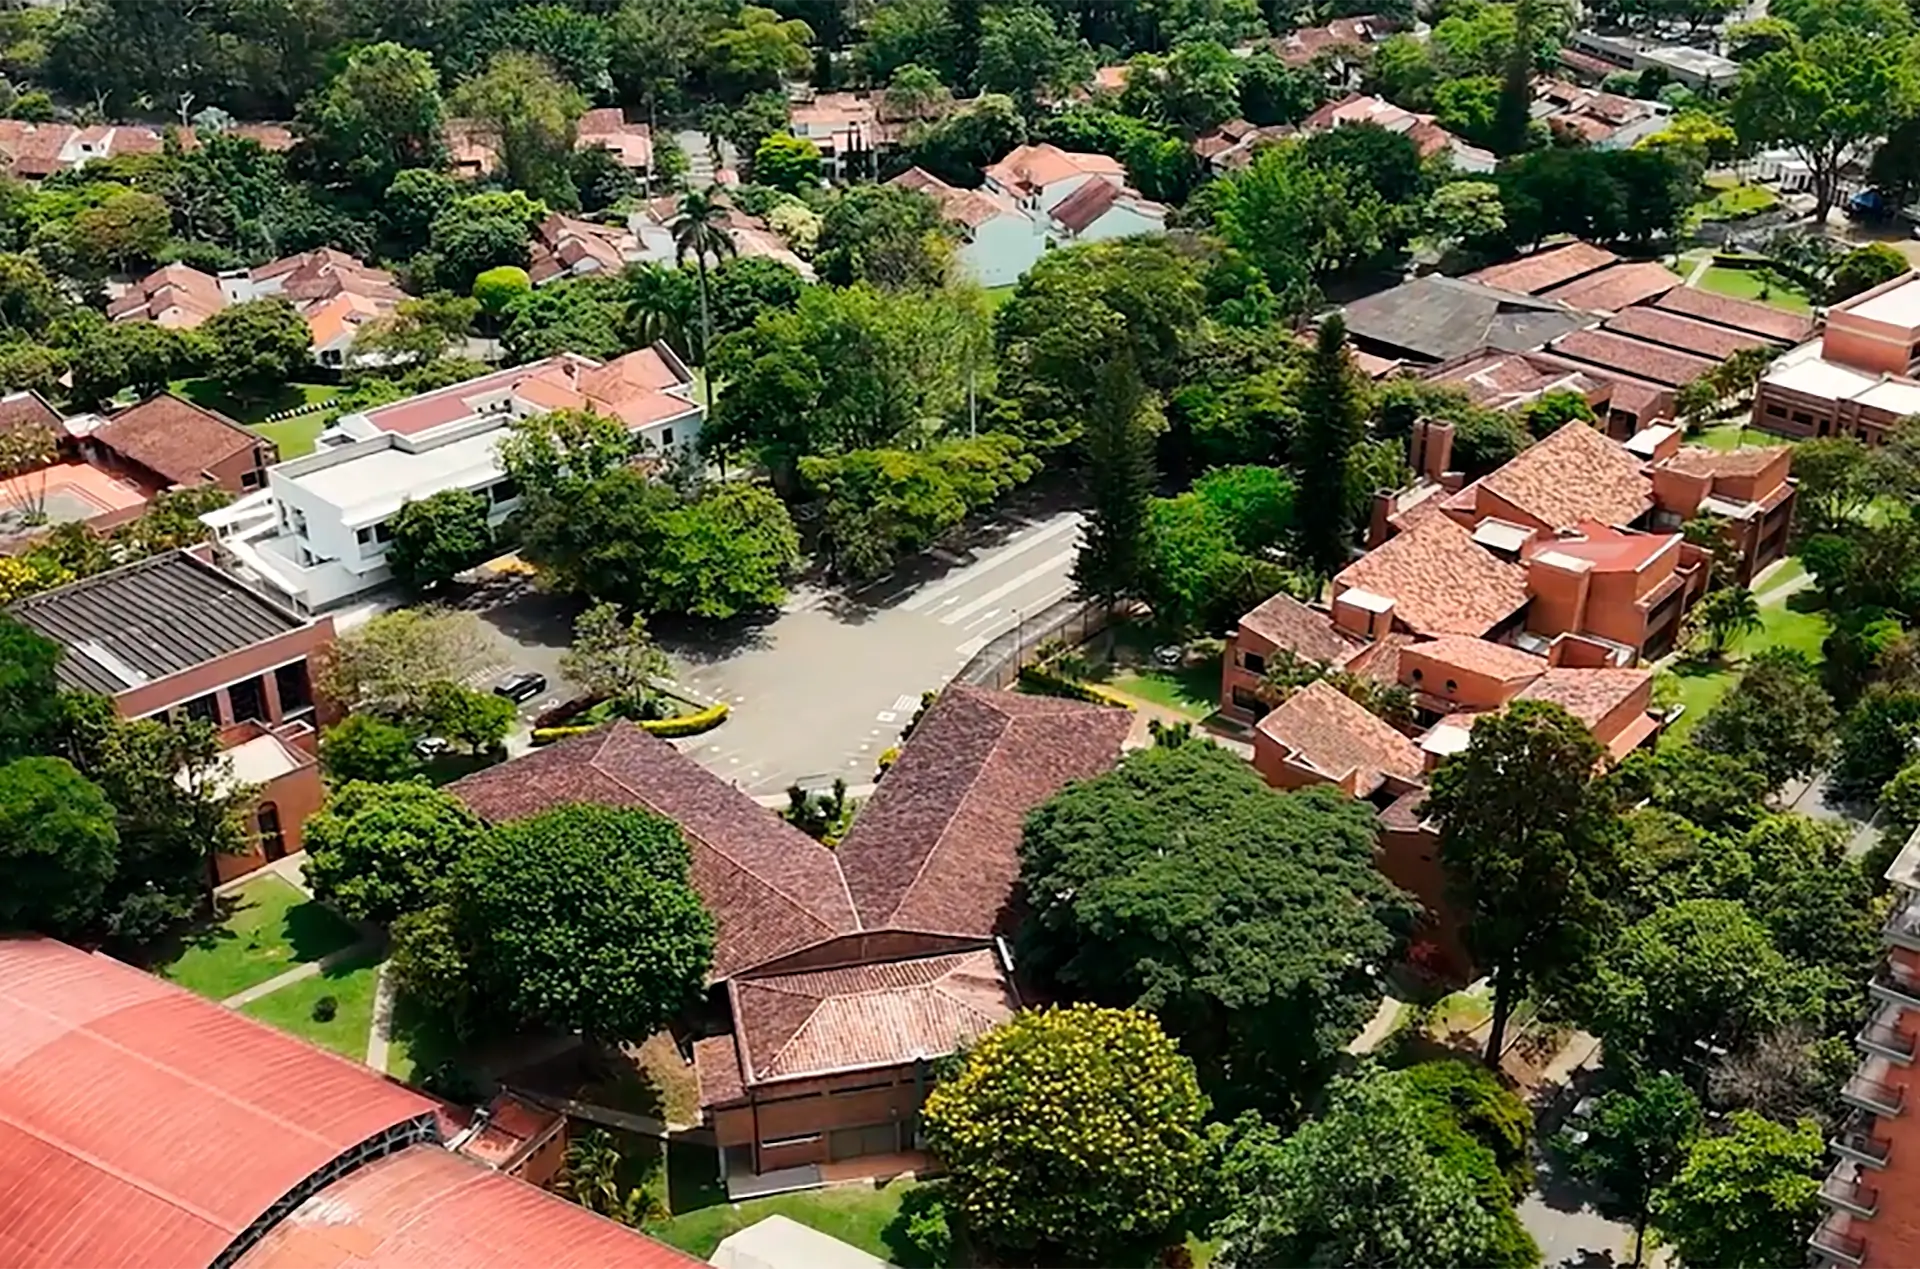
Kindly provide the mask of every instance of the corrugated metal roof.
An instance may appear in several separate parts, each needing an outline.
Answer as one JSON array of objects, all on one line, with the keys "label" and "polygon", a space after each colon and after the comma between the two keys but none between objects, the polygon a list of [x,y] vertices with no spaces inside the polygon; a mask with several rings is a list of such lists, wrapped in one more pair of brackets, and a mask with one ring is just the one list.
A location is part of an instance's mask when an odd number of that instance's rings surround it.
[{"label": "corrugated metal roof", "polygon": [[163,1265],[205,1269],[272,1206],[341,1155],[391,1129],[432,1118],[435,1103],[353,1064],[111,959],[40,938],[0,939],[0,1264],[17,1269],[145,1269]]},{"label": "corrugated metal roof", "polygon": [[416,1146],[366,1166],[330,1186],[285,1217],[235,1264],[235,1269],[548,1269],[684,1269],[704,1263],[531,1186],[434,1146]]},{"label": "corrugated metal roof", "polygon": [[56,672],[62,686],[111,696],[190,669],[302,627],[304,620],[185,550],[160,555],[28,598],[11,609],[16,619],[67,650]]}]

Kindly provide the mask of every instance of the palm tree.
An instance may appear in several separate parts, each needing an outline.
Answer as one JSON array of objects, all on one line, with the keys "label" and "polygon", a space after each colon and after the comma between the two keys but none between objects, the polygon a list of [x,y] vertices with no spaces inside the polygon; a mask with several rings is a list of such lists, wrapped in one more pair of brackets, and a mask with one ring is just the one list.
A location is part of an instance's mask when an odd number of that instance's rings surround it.
[{"label": "palm tree", "polygon": [[645,346],[663,340],[690,361],[689,330],[691,297],[684,272],[648,263],[629,264],[622,275],[627,297],[624,313],[624,321],[632,337]]},{"label": "palm tree", "polygon": [[1701,620],[1706,632],[1710,651],[1716,656],[1722,654],[1737,637],[1758,630],[1763,623],[1757,601],[1751,590],[1738,586],[1731,586],[1708,595],[1701,605]]},{"label": "palm tree", "polygon": [[[726,228],[727,207],[721,202],[718,186],[709,186],[706,190],[687,193],[681,200],[679,214],[670,226],[675,244],[677,261],[683,262],[691,255],[697,264],[701,305],[702,337],[700,364],[706,371],[712,342],[707,259],[710,254],[716,261],[735,254],[735,245]],[[713,387],[711,373],[705,373],[706,412],[711,416]]]}]

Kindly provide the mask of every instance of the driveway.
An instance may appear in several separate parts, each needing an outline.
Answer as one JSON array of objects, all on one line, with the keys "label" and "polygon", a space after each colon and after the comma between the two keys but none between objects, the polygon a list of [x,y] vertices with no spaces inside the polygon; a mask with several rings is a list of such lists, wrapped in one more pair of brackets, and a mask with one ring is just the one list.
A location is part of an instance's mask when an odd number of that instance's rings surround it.
[{"label": "driveway", "polygon": [[811,587],[798,590],[774,619],[718,638],[710,633],[659,632],[683,683],[733,706],[728,723],[712,733],[682,743],[685,751],[750,794],[776,793],[795,782],[822,786],[839,775],[855,786],[871,779],[879,753],[894,744],[925,690],[943,687],[987,642],[1068,595],[1082,521],[1078,512],[1042,509],[1008,514],[981,529],[964,549],[915,558],[889,577],[854,593]]}]

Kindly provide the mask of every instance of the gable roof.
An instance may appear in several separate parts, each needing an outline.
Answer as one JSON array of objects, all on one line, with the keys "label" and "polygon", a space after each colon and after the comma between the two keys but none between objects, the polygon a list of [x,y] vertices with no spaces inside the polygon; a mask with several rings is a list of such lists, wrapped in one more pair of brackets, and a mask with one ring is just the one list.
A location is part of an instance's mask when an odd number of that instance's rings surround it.
[{"label": "gable roof", "polygon": [[996,692],[956,685],[941,691],[836,854],[863,925],[984,936],[1002,932],[1019,873],[1018,846],[1026,813],[1071,781],[1103,773],[1113,765],[1132,720],[1124,711],[1055,698]]},{"label": "gable roof", "polygon": [[1104,154],[1068,151],[1046,143],[1019,146],[1000,160],[984,169],[986,177],[1006,189],[1022,194],[1037,192],[1049,185],[1080,175],[1107,177],[1124,180],[1126,172],[1120,161]]},{"label": "gable roof", "polygon": [[497,822],[525,817],[571,801],[642,808],[674,820],[683,830],[692,854],[691,881],[715,916],[717,935],[712,976],[716,979],[859,926],[833,853],[670,745],[631,724],[619,723],[470,775],[447,787],[483,819]]},{"label": "gable roof", "polygon": [[1012,1016],[1020,1002],[994,948],[983,947],[963,952],[773,976],[735,979],[729,986],[739,1063],[747,1084],[820,1075],[843,1069],[894,1065],[954,1050],[969,1044]]},{"label": "gable roof", "polygon": [[1585,310],[1615,312],[1659,296],[1681,284],[1683,279],[1656,262],[1623,262],[1547,290],[1542,295]]},{"label": "gable roof", "polygon": [[1539,293],[1615,263],[1620,258],[1611,251],[1581,240],[1545,247],[1514,259],[1495,264],[1464,275],[1466,280],[1488,286],[1530,294]]},{"label": "gable roof", "polygon": [[1715,361],[1600,329],[1576,330],[1554,341],[1550,348],[1561,355],[1592,363],[1603,369],[1618,369],[1639,378],[1676,388],[1689,383],[1715,368]]},{"label": "gable roof", "polygon": [[37,427],[53,433],[57,438],[62,432],[63,417],[36,390],[26,389],[0,396],[0,435],[18,428]]},{"label": "gable roof", "polygon": [[1715,360],[1723,360],[1741,350],[1754,347],[1779,348],[1783,346],[1773,339],[1725,327],[1655,307],[1641,305],[1626,309],[1604,323],[1603,330]]},{"label": "gable roof", "polygon": [[40,937],[0,938],[0,1214],[0,1263],[23,1269],[137,1269],[158,1265],[203,1268],[219,1261],[280,1203],[341,1157],[389,1135],[432,1140],[436,1106],[431,1100],[348,1061],[117,961]]},{"label": "gable roof", "polygon": [[1395,600],[1393,618],[1417,633],[1432,635],[1459,634],[1479,637],[1525,606],[1529,599],[1524,568],[1495,556],[1474,542],[1470,532],[1444,515],[1426,517],[1344,569],[1334,580],[1335,592],[1354,586]]},{"label": "gable roof", "polygon": [[1580,421],[1570,422],[1476,483],[1552,529],[1566,529],[1588,519],[1609,525],[1629,524],[1653,505],[1652,488],[1639,460],[1624,448]]},{"label": "gable roof", "polygon": [[1520,693],[1517,698],[1549,701],[1561,706],[1590,729],[1596,727],[1609,713],[1646,684],[1655,673],[1649,668],[1584,668],[1557,666],[1549,669]]},{"label": "gable roof", "polygon": [[1401,648],[1401,661],[1414,654],[1426,657],[1438,663],[1506,682],[1528,681],[1543,673],[1547,667],[1545,659],[1512,646],[1477,638],[1450,635],[1433,640],[1409,644]]},{"label": "gable roof", "polygon": [[1282,590],[1239,618],[1239,624],[1304,661],[1326,664],[1339,663],[1362,646],[1362,641],[1342,632],[1333,624],[1330,613],[1309,606]]},{"label": "gable roof", "polygon": [[165,392],[113,415],[105,425],[93,431],[90,439],[147,468],[175,485],[190,486],[208,482],[207,471],[231,458],[260,448],[269,450],[272,444],[222,415]]},{"label": "gable roof", "polygon": [[1690,287],[1679,287],[1665,293],[1655,304],[1655,308],[1674,312],[1785,343],[1799,343],[1810,337],[1815,327],[1811,318],[1756,302],[1718,295]]},{"label": "gable roof", "polygon": [[1424,755],[1417,744],[1326,682],[1320,679],[1297,691],[1260,721],[1256,729],[1332,779],[1342,779],[1350,772],[1359,772],[1357,792],[1362,797],[1377,789],[1388,775],[1415,782],[1424,772]]},{"label": "gable roof", "polygon": [[886,183],[927,195],[939,204],[943,219],[975,229],[1000,215],[1025,215],[990,191],[962,189],[949,184],[916,165]]},{"label": "gable roof", "polygon": [[1560,303],[1436,274],[1418,278],[1348,304],[1344,311],[1348,328],[1357,339],[1367,340],[1435,361],[1443,361],[1485,345],[1509,351],[1528,351],[1569,332],[1593,324],[1598,318]]},{"label": "gable roof", "polygon": [[1082,233],[1102,216],[1117,201],[1120,191],[1115,185],[1103,180],[1092,180],[1083,184],[1054,207],[1050,213],[1053,219],[1074,234]]}]

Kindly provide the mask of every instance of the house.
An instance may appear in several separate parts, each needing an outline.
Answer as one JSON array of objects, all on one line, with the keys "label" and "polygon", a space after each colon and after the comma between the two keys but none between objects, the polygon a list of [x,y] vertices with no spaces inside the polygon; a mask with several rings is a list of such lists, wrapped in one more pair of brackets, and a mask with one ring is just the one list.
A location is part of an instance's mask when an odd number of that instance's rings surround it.
[{"label": "house", "polygon": [[1025,815],[1070,781],[1100,774],[1115,763],[1131,721],[1124,712],[1075,702],[953,685],[927,712],[842,844],[830,851],[670,745],[628,724],[618,724],[466,777],[448,787],[482,818],[494,822],[531,815],[566,800],[643,808],[678,822],[691,850],[691,881],[716,917],[716,952],[710,978],[723,1021],[692,1042],[702,1101],[731,1182],[751,1188],[753,1176],[774,1171],[795,1187],[859,1173],[861,1159],[914,1151],[912,1122],[930,1081],[930,1064],[1009,1018],[1021,1002],[1005,943],[1017,911],[1018,845]]},{"label": "house", "polygon": [[1220,175],[1242,170],[1250,163],[1259,148],[1295,135],[1297,130],[1286,125],[1257,126],[1243,119],[1231,120],[1196,138],[1192,146],[1194,152],[1211,173]]},{"label": "house", "polygon": [[[977,190],[958,189],[916,166],[887,183],[932,197],[961,238],[957,256],[971,278],[986,288],[1013,284],[1052,247],[1163,230],[1167,211],[1126,186],[1124,168],[1103,156],[1073,155],[1050,146],[1026,147],[1001,162],[998,181],[990,168],[987,181]],[[1049,203],[1048,184],[1055,195]]]},{"label": "house", "polygon": [[1321,26],[1302,28],[1267,42],[1267,46],[1286,64],[1295,67],[1309,66],[1324,55],[1330,64],[1329,73],[1338,82],[1346,82],[1350,65],[1359,63],[1367,50],[1400,29],[1400,24],[1392,19],[1376,15],[1358,15],[1352,17],[1336,18]]},{"label": "house", "polygon": [[[169,132],[178,138],[182,150],[190,151],[200,144],[196,129],[169,127],[159,130],[141,124],[78,125],[61,122],[32,123],[18,120],[0,120],[0,162],[15,179],[38,181],[61,171],[76,169],[91,161],[137,154],[159,154]],[[288,127],[275,123],[233,124],[219,131],[254,141],[270,152],[290,151],[296,139]]]},{"label": "house", "polygon": [[1762,376],[1755,390],[1753,426],[1792,437],[1854,436],[1873,446],[1884,441],[1891,428],[1920,411],[1920,275],[1908,273],[1828,308],[1815,335],[1782,355]]},{"label": "house", "polygon": [[619,273],[629,261],[643,258],[639,241],[630,229],[577,219],[558,212],[551,214],[536,227],[530,247],[529,279],[536,288],[562,279],[592,274],[611,276]]},{"label": "house", "polygon": [[652,140],[649,125],[628,122],[621,107],[601,107],[588,110],[580,118],[576,127],[576,149],[582,151],[594,148],[607,149],[622,167],[644,180],[652,171]]},{"label": "house", "polygon": [[1660,419],[1672,418],[1675,409],[1673,388],[1548,352],[1511,352],[1485,345],[1418,372],[1420,379],[1460,387],[1478,404],[1495,410],[1519,411],[1551,392],[1573,392],[1581,395],[1610,436],[1624,440]]},{"label": "house", "polygon": [[81,459],[92,465],[151,491],[214,485],[239,495],[261,487],[266,469],[279,458],[276,445],[219,413],[166,392],[105,417],[87,416],[67,421]]},{"label": "house", "polygon": [[315,754],[318,723],[313,682],[313,663],[333,641],[332,618],[304,618],[217,568],[196,548],[157,555],[23,599],[11,609],[14,619],[63,648],[55,676],[62,689],[106,696],[125,719],[175,716],[208,722],[219,730],[227,776],[255,789],[249,854],[215,858],[218,880],[229,880],[301,848],[302,826],[324,799]]},{"label": "house", "polygon": [[[1682,45],[1666,44],[1636,36],[1605,34],[1589,30],[1579,30],[1570,39],[1571,51],[1583,55],[1589,66],[1597,63],[1612,71],[1644,72],[1655,69],[1673,81],[1699,92],[1712,93],[1733,84],[1740,74],[1740,63],[1706,50]],[[1578,68],[1582,63],[1571,61],[1563,51],[1562,60]]]},{"label": "house", "polygon": [[1456,171],[1480,174],[1491,173],[1498,163],[1493,152],[1472,145],[1438,125],[1434,116],[1407,111],[1378,97],[1355,93],[1322,106],[1301,122],[1299,131],[1313,133],[1348,124],[1367,123],[1409,137],[1423,159],[1445,153]]},{"label": "house", "polygon": [[[724,227],[733,245],[735,257],[770,259],[787,266],[810,282],[816,277],[812,266],[794,253],[782,238],[761,219],[744,212],[722,193],[715,199],[725,212]],[[674,240],[672,228],[679,211],[679,197],[665,196],[651,200],[629,217],[628,228],[637,244],[637,260],[676,268],[682,258]]]},{"label": "house", "polygon": [[1466,279],[1435,274],[1419,277],[1346,304],[1342,312],[1357,352],[1416,366],[1439,364],[1483,347],[1518,352],[1538,349],[1561,335],[1595,324],[1600,318],[1559,301]]},{"label": "house", "polygon": [[391,580],[386,558],[390,519],[405,504],[452,488],[485,495],[497,525],[517,506],[519,493],[500,465],[496,448],[515,419],[559,409],[591,409],[625,423],[639,452],[661,455],[687,451],[697,443],[703,411],[693,399],[693,376],[668,347],[658,343],[603,364],[574,354],[561,354],[339,418],[319,439],[315,453],[268,469],[265,490],[206,516],[226,560],[303,611],[323,610],[359,596]]},{"label": "house", "polygon": [[448,1107],[365,1067],[111,958],[32,935],[0,938],[0,1129],[0,1183],[7,1219],[0,1221],[0,1263],[24,1269],[460,1269],[511,1269],[555,1261],[554,1248],[565,1248],[567,1261],[613,1269],[697,1269],[701,1262],[450,1148]]},{"label": "house", "polygon": [[848,92],[807,94],[789,104],[788,130],[793,136],[809,140],[819,149],[826,174],[834,180],[845,180],[854,175],[873,175],[879,151],[893,147],[898,130],[881,120],[881,102],[871,95]]},{"label": "house", "polygon": [[108,303],[107,316],[113,320],[144,320],[179,329],[192,329],[230,305],[276,296],[286,299],[309,324],[315,360],[328,367],[345,366],[358,329],[365,323],[389,315],[406,296],[391,273],[369,266],[352,256],[330,247],[272,261],[253,270],[233,270],[214,276],[180,264],[167,265],[133,283]]},{"label": "house", "polygon": [[1633,148],[1640,141],[1665,129],[1673,109],[1666,103],[1621,96],[1544,76],[1535,79],[1530,117],[1545,124],[1555,137],[1604,150]]}]

